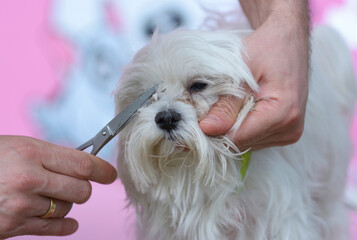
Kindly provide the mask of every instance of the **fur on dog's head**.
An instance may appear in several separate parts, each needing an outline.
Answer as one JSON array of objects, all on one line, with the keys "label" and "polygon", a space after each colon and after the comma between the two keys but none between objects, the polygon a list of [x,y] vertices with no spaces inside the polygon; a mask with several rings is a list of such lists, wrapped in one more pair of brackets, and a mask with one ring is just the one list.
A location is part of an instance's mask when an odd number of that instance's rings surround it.
[{"label": "fur on dog's head", "polygon": [[[198,123],[218,100],[220,96],[226,95],[243,99],[252,91],[257,91],[257,85],[243,59],[244,50],[241,40],[234,31],[225,31],[206,32],[200,31],[189,31],[180,29],[166,35],[154,35],[151,43],[137,53],[133,61],[125,70],[120,81],[120,85],[116,93],[117,112],[122,110],[142,93],[156,84],[159,84],[158,90],[151,100],[151,104],[140,109],[126,128],[119,135],[120,148],[119,157],[119,174],[123,181],[128,177],[138,192],[145,193],[155,185],[170,185],[171,180],[178,184],[178,175],[186,175],[182,179],[192,176],[191,181],[199,181],[203,184],[213,185],[225,178],[226,171],[233,171],[226,159],[237,157],[237,149],[225,136],[217,137],[206,136],[199,127]],[[175,186],[176,191],[181,191]]]}]

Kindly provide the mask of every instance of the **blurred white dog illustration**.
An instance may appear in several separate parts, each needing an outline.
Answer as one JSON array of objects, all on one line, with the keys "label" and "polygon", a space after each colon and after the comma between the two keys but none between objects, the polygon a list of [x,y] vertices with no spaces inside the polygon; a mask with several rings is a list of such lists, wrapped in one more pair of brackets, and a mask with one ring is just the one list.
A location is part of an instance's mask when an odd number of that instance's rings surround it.
[{"label": "blurred white dog illustration", "polygon": [[125,187],[130,203],[134,205],[137,211],[139,239],[192,239],[209,240],[228,239],[251,240],[337,240],[348,239],[348,226],[343,200],[346,171],[351,152],[348,128],[355,98],[353,74],[348,50],[337,34],[327,27],[321,27],[313,33],[310,83],[304,133],[297,143],[283,147],[273,147],[252,152],[247,177],[242,176],[242,154],[226,136],[215,137],[205,136],[197,124],[207,113],[220,96],[227,95],[244,99],[245,103],[232,130],[239,132],[239,126],[254,105],[254,92],[260,90],[243,60],[243,44],[236,32],[222,30],[213,32],[178,30],[166,35],[154,35],[151,43],[138,52],[133,61],[124,71],[116,95],[117,112],[121,110],[147,89],[158,83],[160,87],[148,106],[142,107],[119,136],[120,150],[118,160],[119,175]]}]

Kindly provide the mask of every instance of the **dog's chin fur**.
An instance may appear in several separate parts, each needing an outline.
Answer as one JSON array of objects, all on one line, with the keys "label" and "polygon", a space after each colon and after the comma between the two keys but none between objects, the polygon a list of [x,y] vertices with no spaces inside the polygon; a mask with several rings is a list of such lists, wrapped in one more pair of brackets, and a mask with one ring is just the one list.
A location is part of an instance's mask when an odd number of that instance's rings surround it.
[{"label": "dog's chin fur", "polygon": [[[220,96],[229,96],[241,99],[245,102],[232,131],[237,131],[241,122],[253,107],[252,92],[258,91],[257,85],[243,59],[244,49],[240,38],[233,31],[219,31],[209,32],[178,30],[165,36],[154,35],[152,42],[138,53],[123,74],[116,94],[117,112],[125,108],[130,102],[155,84],[160,84],[149,105],[142,107],[119,136],[118,170],[131,204],[137,208],[138,239],[213,239],[286,240],[343,239],[347,238],[345,216],[342,198],[347,164],[349,157],[349,144],[347,127],[354,99],[353,90],[349,85],[336,93],[333,80],[341,78],[334,73],[330,77],[324,70],[343,67],[347,72],[349,62],[345,60],[337,66],[317,63],[329,57],[316,47],[312,60],[316,66],[316,71],[312,73],[309,100],[306,115],[306,129],[299,142],[291,146],[271,148],[253,152],[247,178],[243,184],[240,171],[242,154],[226,136],[212,137],[204,135],[197,124],[207,113]],[[182,118],[174,129],[167,131],[160,129],[155,121],[156,113],[170,109],[178,112]],[[328,29],[316,34],[316,45],[320,46],[324,38],[332,35],[334,48],[338,56],[346,56],[347,51],[338,37]],[[198,91],[190,87],[197,82],[207,83],[207,87]],[[344,73],[345,83],[353,81],[353,73]]]}]

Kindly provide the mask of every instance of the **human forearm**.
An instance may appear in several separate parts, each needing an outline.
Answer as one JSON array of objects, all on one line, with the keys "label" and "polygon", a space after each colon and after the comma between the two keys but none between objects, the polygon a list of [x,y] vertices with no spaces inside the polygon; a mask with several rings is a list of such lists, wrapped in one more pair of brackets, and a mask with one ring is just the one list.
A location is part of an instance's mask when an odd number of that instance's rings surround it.
[{"label": "human forearm", "polygon": [[295,19],[293,21],[306,28],[308,33],[309,23],[308,5],[307,0],[239,0],[246,15],[253,29],[256,29],[269,19],[281,21],[285,22],[284,19],[290,19],[288,20]]},{"label": "human forearm", "polygon": [[[258,32],[265,32],[270,35],[275,35],[275,41],[279,40],[281,45],[289,46],[286,53],[291,59],[309,59],[310,43],[310,22],[308,6],[308,0],[239,0],[254,30],[260,29]],[[304,78],[307,79],[308,71],[302,71],[305,72]],[[310,61],[303,61],[308,65]],[[271,46],[277,43],[271,42]],[[305,70],[310,67],[305,66]],[[301,69],[301,67],[296,67],[296,69]],[[300,55],[298,56],[293,56],[294,54]],[[248,39],[246,43],[250,42]]]}]

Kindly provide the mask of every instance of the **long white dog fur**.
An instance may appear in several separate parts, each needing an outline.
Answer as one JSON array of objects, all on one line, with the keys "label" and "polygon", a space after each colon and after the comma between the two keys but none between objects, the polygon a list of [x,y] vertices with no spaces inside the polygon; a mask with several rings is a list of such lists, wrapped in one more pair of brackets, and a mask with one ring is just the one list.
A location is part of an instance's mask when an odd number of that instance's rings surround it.
[{"label": "long white dog fur", "polygon": [[[245,99],[245,104],[237,120],[234,131],[239,131],[239,125],[255,104],[251,92],[260,91],[243,59],[244,48],[240,37],[234,31],[198,31],[178,30],[166,35],[154,35],[151,43],[138,52],[123,74],[116,95],[117,113],[147,89],[159,83],[159,89],[152,98],[150,104],[140,109],[119,137],[118,171],[130,202],[136,208],[138,224],[137,239],[168,240],[172,239],[207,240],[239,239],[246,240],[343,240],[348,238],[348,224],[343,199],[347,165],[351,152],[348,130],[354,106],[354,78],[348,49],[338,35],[328,27],[321,27],[314,31],[312,41],[311,71],[304,132],[300,140],[293,145],[263,149],[253,152],[245,181],[240,177],[241,154],[226,136],[214,137],[205,136],[197,124],[207,113],[220,96],[225,95]],[[176,122],[168,129],[161,126],[157,119],[158,112],[170,113]]]}]

